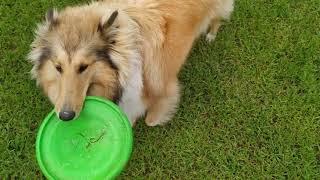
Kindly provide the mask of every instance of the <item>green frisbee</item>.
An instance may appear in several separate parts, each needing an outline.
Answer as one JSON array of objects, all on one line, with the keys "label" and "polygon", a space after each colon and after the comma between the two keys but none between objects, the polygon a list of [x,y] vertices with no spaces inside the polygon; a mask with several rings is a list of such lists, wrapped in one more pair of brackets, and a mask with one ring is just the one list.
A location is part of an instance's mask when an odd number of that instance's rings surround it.
[{"label": "green frisbee", "polygon": [[131,156],[133,139],[131,126],[125,114],[112,102],[96,97],[87,97],[85,101],[83,109],[80,115],[77,119],[67,122],[59,120],[54,110],[46,117],[39,130],[36,142],[36,154],[38,163],[44,175],[49,179],[57,180],[64,179],[72,180],[73,179],[91,179],[95,180],[106,179],[114,179],[121,173]]}]

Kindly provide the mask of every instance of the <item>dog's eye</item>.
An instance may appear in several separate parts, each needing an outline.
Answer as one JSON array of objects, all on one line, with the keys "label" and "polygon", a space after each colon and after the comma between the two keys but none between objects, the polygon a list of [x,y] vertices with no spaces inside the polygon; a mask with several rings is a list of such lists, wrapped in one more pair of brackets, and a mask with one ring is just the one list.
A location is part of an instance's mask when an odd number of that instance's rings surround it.
[{"label": "dog's eye", "polygon": [[88,65],[80,65],[78,72],[81,73],[85,71],[87,69]]},{"label": "dog's eye", "polygon": [[61,73],[62,73],[62,67],[59,65],[58,65],[55,67],[58,72]]}]

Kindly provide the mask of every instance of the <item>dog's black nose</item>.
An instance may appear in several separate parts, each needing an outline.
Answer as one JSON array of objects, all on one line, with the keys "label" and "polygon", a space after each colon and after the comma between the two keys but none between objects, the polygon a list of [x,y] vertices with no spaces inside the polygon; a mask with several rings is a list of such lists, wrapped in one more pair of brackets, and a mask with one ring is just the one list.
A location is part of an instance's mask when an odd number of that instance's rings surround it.
[{"label": "dog's black nose", "polygon": [[72,120],[75,116],[75,112],[73,111],[61,111],[59,114],[59,118],[64,121],[68,121]]}]

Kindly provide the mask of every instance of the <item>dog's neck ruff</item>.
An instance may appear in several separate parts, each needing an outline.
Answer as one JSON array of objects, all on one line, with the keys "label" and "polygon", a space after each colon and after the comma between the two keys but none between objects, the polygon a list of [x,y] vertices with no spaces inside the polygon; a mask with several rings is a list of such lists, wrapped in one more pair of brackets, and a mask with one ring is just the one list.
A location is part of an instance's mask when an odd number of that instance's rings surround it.
[{"label": "dog's neck ruff", "polygon": [[125,112],[132,124],[136,121],[136,119],[142,116],[145,112],[146,108],[144,104],[142,99],[143,85],[143,81],[142,62],[141,55],[137,52],[136,52],[133,57],[129,59],[130,63],[128,80],[127,80],[126,84],[122,86],[123,90],[123,93],[121,99],[120,97],[119,105],[121,109]]}]

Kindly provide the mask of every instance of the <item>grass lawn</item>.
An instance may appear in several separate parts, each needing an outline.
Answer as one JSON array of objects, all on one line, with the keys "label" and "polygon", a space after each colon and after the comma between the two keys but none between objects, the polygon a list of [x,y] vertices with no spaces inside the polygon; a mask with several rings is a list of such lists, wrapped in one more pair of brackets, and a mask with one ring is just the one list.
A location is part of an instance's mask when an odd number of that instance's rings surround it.
[{"label": "grass lawn", "polygon": [[[135,138],[134,152],[131,161],[119,179],[206,179],[210,177],[252,179],[291,178],[320,179],[320,173],[320,0],[237,0],[232,20],[222,28],[215,42],[211,44],[206,43],[203,37],[196,43],[180,77],[183,88],[180,108],[173,120],[165,127],[149,128],[141,121],[134,130]],[[35,137],[41,121],[52,108],[52,106],[30,78],[29,73],[31,66],[26,60],[36,23],[40,21],[48,8],[53,7],[61,8],[65,6],[82,2],[74,0],[17,0],[1,0],[0,5],[0,177],[14,177],[32,179],[38,179],[42,176],[35,159]]]}]

